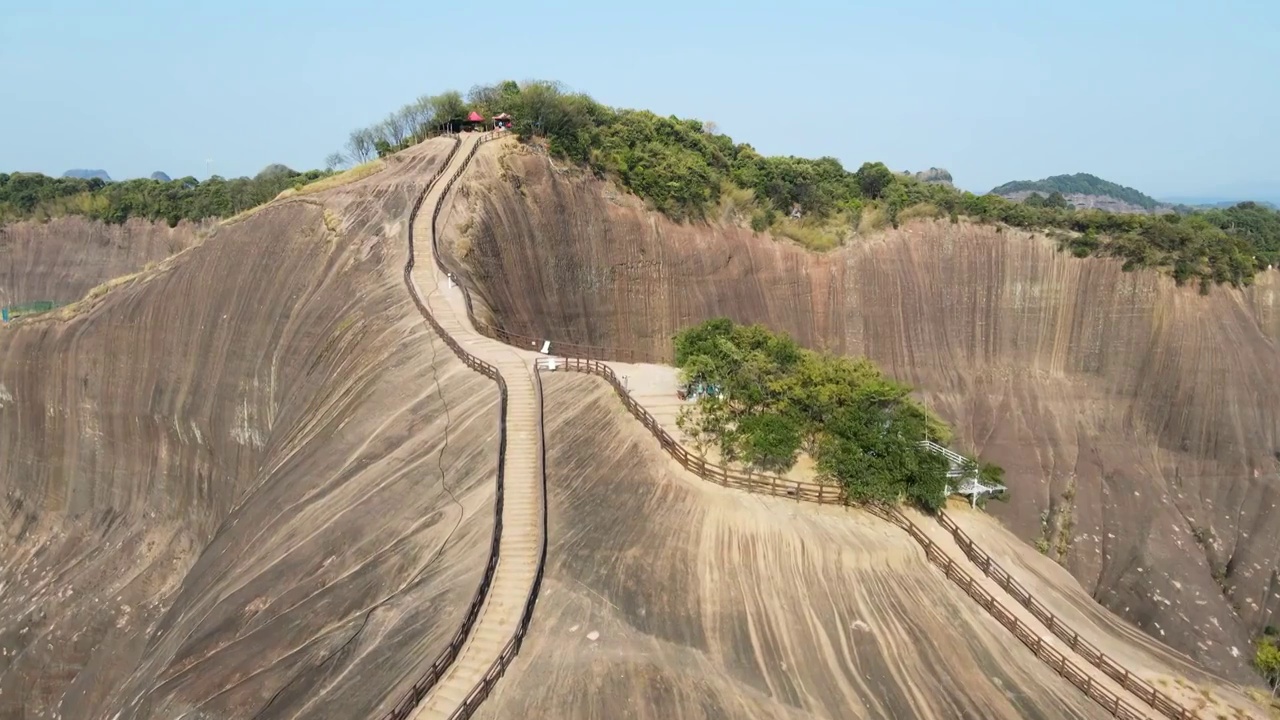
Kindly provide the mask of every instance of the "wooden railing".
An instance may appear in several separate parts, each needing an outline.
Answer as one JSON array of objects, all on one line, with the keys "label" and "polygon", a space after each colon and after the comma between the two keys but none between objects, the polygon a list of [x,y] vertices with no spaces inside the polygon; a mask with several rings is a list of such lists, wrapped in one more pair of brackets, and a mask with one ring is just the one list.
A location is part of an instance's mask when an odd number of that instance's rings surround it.
[{"label": "wooden railing", "polygon": [[974,542],[956,522],[942,512],[937,519],[951,534],[969,560],[1023,606],[1064,643],[1088,662],[1167,717],[1177,720],[1194,717],[1189,711],[1167,695],[1133,674],[1080,636],[1055,615]]},{"label": "wooden railing", "polygon": [[[711,482],[751,492],[831,505],[852,505],[841,488],[816,483],[784,480],[775,476],[753,475],[711,463],[684,448],[629,392],[604,359],[625,362],[663,361],[664,357],[627,350],[554,342],[548,351],[564,358],[564,369],[598,375],[611,385],[629,411],[652,433],[666,452],[689,471]],[[1049,666],[1118,719],[1139,720],[1147,715],[1101,684],[1000,603],[901,512],[889,506],[867,505],[866,510],[903,529],[923,548],[926,558]],[[1061,639],[1069,632],[1072,639],[1066,643],[1074,652],[1172,720],[1198,720],[1198,715],[1147,684],[1084,641],[1036,600],[963,534],[967,542],[959,545],[972,560],[976,552],[987,559],[985,564],[973,561]],[[538,571],[518,631],[452,719],[461,720],[471,717],[518,652],[527,630],[543,576],[546,551],[544,486],[543,505],[544,530]],[[473,312],[470,289],[458,275],[451,272],[442,259],[435,224],[448,190],[457,179],[454,175],[433,214],[432,235],[438,267],[456,280],[462,289],[469,318],[477,332],[497,340],[528,349],[541,349],[543,341],[477,322]],[[467,160],[476,152],[480,144],[492,138],[490,133],[473,146]],[[505,385],[500,379],[505,427]],[[412,238],[410,234],[411,258],[405,276],[412,266]],[[541,383],[538,379],[539,406],[541,410]],[[947,516],[943,522],[959,530]],[[992,572],[1006,578],[1004,584]],[[496,558],[496,543],[490,555]],[[491,571],[485,577],[491,583]]]},{"label": "wooden railing", "polygon": [[494,522],[488,558],[484,572],[462,622],[446,647],[428,669],[393,708],[383,716],[383,720],[406,720],[416,707],[439,681],[461,652],[477,621],[495,575],[499,560],[503,521],[505,456],[507,440],[506,425],[508,392],[506,382],[495,367],[466,352],[439,324],[415,289],[411,275],[415,263],[413,226],[422,204],[432,188],[439,180],[457,152],[461,142],[454,136],[454,146],[435,174],[415,201],[410,213],[408,237],[409,254],[404,270],[404,280],[411,296],[420,313],[457,357],[470,368],[496,381],[500,392],[499,429],[499,446],[494,509]]},{"label": "wooden railing", "polygon": [[[498,480],[495,499],[495,519],[489,557],[483,576],[462,623],[449,644],[425,674],[384,718],[388,720],[405,720],[440,679],[460,653],[474,627],[492,584],[500,558],[504,496],[504,473],[506,450],[507,384],[495,367],[466,352],[457,341],[443,329],[414,289],[411,274],[415,262],[413,224],[429,191],[452,161],[461,144],[454,135],[455,145],[436,174],[416,201],[410,215],[409,258],[405,268],[405,280],[416,305],[437,333],[466,365],[498,382],[501,396]],[[543,424],[541,379],[535,370],[534,379],[537,401],[537,421],[541,453],[538,459],[538,472],[543,486],[540,493],[540,522],[538,562],[533,582],[516,630],[480,681],[450,716],[450,720],[465,720],[471,717],[490,693],[518,653],[527,634],[544,576],[547,550],[547,512],[545,480],[545,432]],[[437,227],[438,219],[448,194],[482,143],[495,138],[498,134],[490,132],[484,135],[474,144],[455,174],[447,182],[432,213],[431,237],[437,268],[449,275],[439,250]],[[472,315],[470,293],[463,287],[468,315]]]},{"label": "wooden railing", "polygon": [[465,720],[471,717],[492,691],[494,687],[518,654],[528,630],[544,576],[547,551],[547,513],[545,459],[545,429],[542,421],[543,413],[543,395],[540,374],[535,369],[534,380],[536,388],[539,443],[542,450],[538,459],[538,472],[542,482],[540,512],[543,531],[540,535],[538,567],[516,631],[492,664],[480,682],[468,695],[461,706],[450,716],[450,720]]},{"label": "wooden railing", "polygon": [[[927,559],[939,567],[947,578],[959,586],[998,622],[1009,630],[1046,664],[1115,716],[1124,720],[1145,718],[1146,714],[1107,688],[1095,682],[1093,677],[1059,651],[1004,606],[940,548],[912,521],[895,508],[877,504],[861,506],[906,531],[924,550]],[[575,358],[562,358],[557,361],[567,370],[594,374],[608,381],[627,408],[654,436],[667,453],[689,471],[711,482],[752,492],[826,504],[854,505],[839,488],[815,483],[790,481],[751,475],[710,463],[688,451],[643,407],[633,398],[611,367],[599,361]],[[966,536],[960,547],[972,559],[976,550],[986,561],[974,563],[989,574],[998,573],[1004,580],[993,578],[1039,620],[1081,657],[1166,716],[1175,720],[1196,720],[1196,714],[1159,692],[1089,644],[1037,601]],[[943,515],[943,524],[962,533],[951,519]]]}]

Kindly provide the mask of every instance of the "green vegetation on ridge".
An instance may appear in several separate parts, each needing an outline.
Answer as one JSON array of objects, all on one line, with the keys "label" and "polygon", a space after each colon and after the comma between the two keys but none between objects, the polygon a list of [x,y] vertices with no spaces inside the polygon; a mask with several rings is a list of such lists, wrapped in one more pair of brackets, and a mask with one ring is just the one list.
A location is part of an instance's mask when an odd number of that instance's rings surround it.
[{"label": "green vegetation on ridge", "polygon": [[[675,361],[687,383],[712,389],[681,411],[677,422],[699,449],[715,446],[723,459],[763,471],[784,472],[794,466],[802,449],[815,461],[821,478],[837,483],[854,502],[910,503],[933,512],[944,505],[949,461],[919,445],[926,438],[946,444],[951,432],[941,420],[907,395],[910,389],[886,377],[870,360],[821,354],[802,348],[787,335],[772,333],[760,325],[740,326],[723,317],[683,330],[675,338]],[[980,466],[980,472],[986,480],[999,483],[1003,472],[995,466]]]},{"label": "green vegetation on ridge", "polygon": [[1027,191],[1038,192],[1047,196],[1055,192],[1065,195],[1076,193],[1087,195],[1106,196],[1150,210],[1164,205],[1155,199],[1133,188],[1117,184],[1086,173],[1078,173],[1069,175],[1058,175],[1035,181],[1014,181],[1003,184],[991,190],[991,194],[1004,195]]},{"label": "green vegetation on ridge", "polygon": [[229,217],[267,202],[286,189],[296,188],[332,174],[328,171],[297,172],[283,165],[274,164],[265,168],[253,178],[243,177],[230,180],[215,176],[201,183],[192,176],[166,182],[147,178],[107,183],[97,178],[53,178],[37,173],[0,173],[0,223],[28,219],[43,220],[66,215],[80,215],[110,223],[122,223],[132,217],[175,225],[184,220],[198,221],[204,219]]},{"label": "green vegetation on ridge", "polygon": [[[457,91],[418,99],[375,126],[355,131],[348,146],[353,160],[366,159],[376,146],[379,153],[393,152],[431,134],[432,128],[455,127],[470,109],[488,117],[503,111],[514,117],[513,130],[522,140],[544,142],[551,154],[577,162],[599,176],[612,178],[656,209],[679,221],[719,220],[749,224],[753,230],[790,238],[812,249],[829,249],[853,237],[916,218],[960,218],[1053,233],[1062,249],[1081,257],[1096,255],[1120,257],[1126,270],[1153,266],[1171,274],[1181,284],[1198,280],[1204,293],[1215,283],[1249,285],[1259,270],[1280,263],[1280,214],[1248,203],[1227,210],[1175,215],[1120,215],[1098,210],[1074,210],[1058,202],[1016,203],[993,194],[980,196],[891,171],[882,163],[865,163],[852,173],[833,158],[768,157],[717,132],[711,123],[604,106],[584,94],[567,92],[554,82],[506,82],[473,88],[464,101]],[[1086,182],[1081,188],[1103,187]]]}]

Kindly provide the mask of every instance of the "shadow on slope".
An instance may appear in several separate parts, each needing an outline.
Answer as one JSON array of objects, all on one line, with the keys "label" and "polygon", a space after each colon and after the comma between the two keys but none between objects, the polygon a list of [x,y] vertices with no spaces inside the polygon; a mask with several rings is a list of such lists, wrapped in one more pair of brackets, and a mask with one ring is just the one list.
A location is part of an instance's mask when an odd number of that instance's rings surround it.
[{"label": "shadow on slope", "polygon": [[269,206],[218,228],[209,240],[88,302],[0,328],[0,525],[5,551],[0,561],[0,717],[364,717],[389,708],[442,649],[461,620],[487,558],[497,454],[497,386],[466,368],[428,330],[402,285],[407,209],[449,146],[430,142],[398,157],[386,171],[349,187]]}]

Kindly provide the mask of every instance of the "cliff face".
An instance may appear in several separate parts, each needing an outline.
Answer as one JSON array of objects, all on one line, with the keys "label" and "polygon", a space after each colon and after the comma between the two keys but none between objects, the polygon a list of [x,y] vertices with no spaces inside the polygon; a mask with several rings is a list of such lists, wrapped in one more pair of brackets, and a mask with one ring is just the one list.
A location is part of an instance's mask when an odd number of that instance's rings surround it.
[{"label": "cliff face", "polygon": [[1097,600],[1162,640],[1237,678],[1248,678],[1249,637],[1271,621],[1280,605],[1276,544],[1280,541],[1280,352],[1280,278],[1269,272],[1246,292],[1216,288],[1206,298],[1153,272],[1122,273],[1119,262],[1062,255],[1043,237],[965,224],[921,223],[866,239],[822,256],[738,228],[670,223],[602,182],[575,174],[505,142],[484,147],[446,215],[446,242],[462,257],[478,290],[478,313],[492,315],[507,331],[540,338],[634,350],[669,358],[671,335],[680,328],[719,314],[784,330],[811,347],[871,357],[954,423],[959,445],[1007,468],[1011,502],[990,507],[1019,536],[1062,562]]},{"label": "cliff face", "polygon": [[42,301],[68,303],[80,299],[91,289],[104,281],[141,270],[149,263],[154,263],[194,245],[199,235],[199,227],[185,222],[175,227],[132,220],[121,226],[108,225],[78,217],[67,217],[45,223],[23,222],[0,227],[0,306]]},{"label": "cliff face", "polygon": [[[431,142],[397,158],[388,169],[353,186],[272,204],[246,218],[219,226],[207,240],[82,303],[0,327],[0,689],[0,717],[366,717],[387,709],[437,655],[459,625],[487,558],[497,454],[497,389],[492,382],[465,368],[427,328],[402,285],[407,211],[425,176],[442,160],[446,145]],[[21,268],[0,267],[0,277],[36,275],[42,293],[69,294],[102,278],[86,270],[81,223],[41,226],[38,247]],[[110,267],[134,266],[169,230],[134,226],[112,231],[123,257],[103,256]]]}]

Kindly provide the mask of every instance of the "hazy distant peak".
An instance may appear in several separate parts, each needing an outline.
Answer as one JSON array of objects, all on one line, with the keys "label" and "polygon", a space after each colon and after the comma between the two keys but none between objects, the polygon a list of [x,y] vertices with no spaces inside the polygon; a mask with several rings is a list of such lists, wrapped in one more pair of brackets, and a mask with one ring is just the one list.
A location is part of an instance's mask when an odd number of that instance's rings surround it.
[{"label": "hazy distant peak", "polygon": [[99,169],[70,169],[63,173],[62,177],[67,178],[74,178],[87,179],[98,178],[109,183],[112,180],[105,170]]}]

